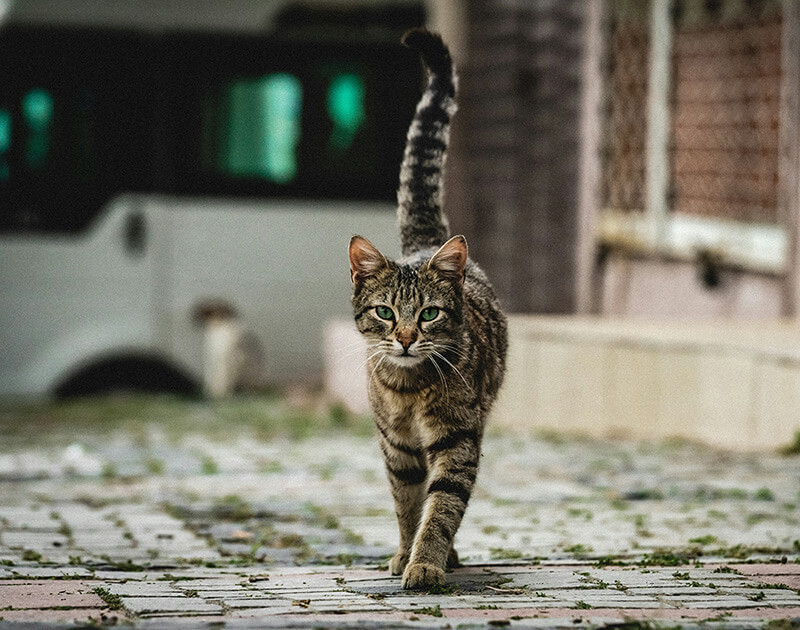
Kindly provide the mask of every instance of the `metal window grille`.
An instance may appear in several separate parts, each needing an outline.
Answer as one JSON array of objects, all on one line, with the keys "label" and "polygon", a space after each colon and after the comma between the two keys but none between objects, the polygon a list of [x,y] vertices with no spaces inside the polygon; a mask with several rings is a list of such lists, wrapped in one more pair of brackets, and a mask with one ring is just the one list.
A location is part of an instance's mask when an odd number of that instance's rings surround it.
[{"label": "metal window grille", "polygon": [[602,175],[604,208],[628,212],[645,210],[645,143],[647,123],[648,57],[650,37],[649,18],[649,3],[635,0],[617,0],[610,2],[606,85],[606,122],[603,141],[604,165]]},{"label": "metal window grille", "polygon": [[[779,191],[782,5],[781,0],[672,0],[670,7],[670,33],[660,35],[670,37],[669,82],[667,142],[662,156],[669,176],[665,204],[668,213],[752,223],[777,224]],[[609,0],[608,11],[605,118],[602,175],[602,198],[605,209],[629,212],[646,211],[648,167],[647,159],[648,93],[650,82],[650,49],[653,37],[650,0]]]}]

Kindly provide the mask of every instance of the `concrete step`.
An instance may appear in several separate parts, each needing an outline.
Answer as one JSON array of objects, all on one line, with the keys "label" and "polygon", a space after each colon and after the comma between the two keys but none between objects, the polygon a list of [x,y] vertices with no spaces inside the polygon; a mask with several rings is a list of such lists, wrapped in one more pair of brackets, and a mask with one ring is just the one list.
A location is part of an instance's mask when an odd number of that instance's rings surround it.
[{"label": "concrete step", "polygon": [[800,325],[784,322],[649,322],[566,316],[514,316],[510,318],[510,345],[507,378],[492,421],[500,425],[524,430],[537,429],[566,431],[604,437],[615,436],[643,439],[684,438],[738,450],[770,449],[791,444],[800,428]]}]

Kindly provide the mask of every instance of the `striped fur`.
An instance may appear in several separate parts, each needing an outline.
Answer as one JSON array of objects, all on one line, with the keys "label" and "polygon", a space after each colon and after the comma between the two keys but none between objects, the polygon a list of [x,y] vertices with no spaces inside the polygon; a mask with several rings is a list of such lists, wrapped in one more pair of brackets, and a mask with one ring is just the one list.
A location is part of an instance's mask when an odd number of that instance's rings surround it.
[{"label": "striped fur", "polygon": [[441,245],[447,239],[449,232],[446,219],[442,213],[442,180],[448,142],[451,118],[456,110],[456,76],[448,49],[439,36],[420,29],[415,29],[406,33],[402,40],[405,45],[419,51],[428,70],[428,80],[427,87],[418,104],[408,132],[406,146],[400,170],[400,183],[397,194],[402,253],[408,255],[419,250]]},{"label": "striped fur", "polygon": [[482,437],[487,415],[503,379],[506,348],[506,321],[484,272],[468,258],[467,243],[462,235],[447,240],[447,225],[440,208],[441,182],[450,116],[455,111],[453,70],[449,55],[440,37],[418,29],[405,36],[405,43],[419,50],[429,70],[429,81],[411,125],[400,178],[398,213],[404,256],[396,261],[386,259],[369,241],[357,235],[351,239],[349,254],[356,325],[369,344],[369,394],[397,514],[400,538],[398,551],[390,562],[390,571],[402,577],[403,588],[426,588],[444,581],[445,568],[459,564],[453,541],[472,492],[478,470]]}]

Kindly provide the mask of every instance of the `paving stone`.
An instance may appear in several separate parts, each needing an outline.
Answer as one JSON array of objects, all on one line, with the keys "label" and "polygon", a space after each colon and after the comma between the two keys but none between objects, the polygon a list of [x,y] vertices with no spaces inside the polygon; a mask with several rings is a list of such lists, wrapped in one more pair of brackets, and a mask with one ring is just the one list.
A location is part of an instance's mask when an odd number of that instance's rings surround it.
[{"label": "paving stone", "polygon": [[[73,627],[77,624],[90,627],[105,614],[101,608],[70,608],[66,609],[40,609],[2,610],[0,627],[16,630],[51,630],[55,628]],[[124,619],[123,615],[111,615],[110,619]],[[20,626],[14,626],[15,623],[25,624]]]},{"label": "paving stone", "polygon": [[[597,625],[605,619],[620,622],[627,614],[648,619],[708,619],[726,612],[725,627],[736,628],[800,609],[798,549],[796,545],[799,517],[800,459],[715,453],[695,447],[527,439],[487,435],[478,483],[456,542],[461,555],[474,564],[448,574],[449,595],[402,592],[400,578],[374,568],[391,554],[398,538],[391,499],[376,440],[346,437],[260,443],[242,438],[219,442],[198,434],[142,451],[142,445],[125,435],[106,443],[98,439],[67,452],[30,449],[16,455],[0,451],[0,476],[9,481],[0,484],[0,576],[13,583],[32,576],[54,584],[73,574],[92,587],[99,585],[121,596],[142,627],[191,623],[197,620],[236,622],[232,627],[280,627],[291,623],[337,627],[359,622],[365,627],[445,627],[448,617],[466,623],[538,614],[545,618],[523,620],[528,627],[552,627],[543,622],[554,618],[565,627]],[[295,547],[260,547],[256,555],[272,556],[272,563],[251,563],[252,542],[224,542],[238,530],[302,538]],[[636,564],[666,551],[683,552],[712,535],[716,541],[702,546],[704,565],[644,566]],[[79,450],[97,464],[117,462],[117,473],[137,475],[123,481],[103,481],[98,470],[69,478],[66,466]],[[235,523],[220,518],[217,507],[232,496],[254,515]],[[22,559],[22,548],[37,550],[61,565],[51,567]],[[165,470],[155,477],[147,477],[147,457],[162,459]],[[203,475],[199,454],[214,458],[220,473]],[[355,558],[362,566],[323,565],[337,556]],[[627,567],[592,566],[606,556],[629,563]],[[419,611],[437,605],[446,617],[434,618]],[[742,574],[713,572],[720,564],[732,566]],[[129,567],[139,571],[115,569],[103,556]],[[265,461],[277,464],[273,472],[260,472]],[[743,563],[755,559],[767,561],[759,565]],[[78,555],[83,564],[68,565]]]},{"label": "paving stone", "polygon": [[256,597],[226,598],[221,600],[226,607],[237,610],[249,608],[271,608],[292,607],[294,599],[290,599],[274,596],[270,597],[266,596],[258,596]]},{"label": "paving stone", "polygon": [[13,574],[9,577],[21,579],[28,579],[59,580],[64,579],[90,577],[95,573],[90,569],[78,566],[39,566],[32,562],[26,563],[19,563],[7,569]]},{"label": "paving stone", "polygon": [[42,531],[18,530],[8,530],[0,533],[0,545],[10,548],[41,550],[50,551],[48,550],[62,548],[68,545],[69,540],[65,535],[52,531],[40,532]]},{"label": "paving stone", "polygon": [[173,585],[165,581],[126,581],[118,583],[104,583],[102,586],[114,594],[127,597],[130,596],[166,596],[170,594],[181,595]]},{"label": "paving stone", "polygon": [[104,606],[104,601],[93,592],[94,585],[90,582],[75,580],[32,581],[28,580],[2,580],[0,584],[0,601],[3,607],[9,607],[22,609],[33,608],[37,609],[59,607],[86,608],[99,608]]},{"label": "paving stone", "polygon": [[161,597],[156,596],[140,597],[122,597],[125,608],[139,615],[159,614],[176,612],[198,614],[217,613],[222,614],[223,610],[219,604],[209,603],[198,598],[169,596]]},{"label": "paving stone", "polygon": [[[298,614],[298,608],[289,603],[288,604],[264,607],[244,608],[236,608],[231,611],[231,617],[245,618],[248,617],[259,619],[259,624],[263,624],[265,619],[273,618],[279,616],[275,621],[275,625],[279,627],[290,627],[288,622],[285,616]],[[226,616],[226,621],[230,618]]]}]

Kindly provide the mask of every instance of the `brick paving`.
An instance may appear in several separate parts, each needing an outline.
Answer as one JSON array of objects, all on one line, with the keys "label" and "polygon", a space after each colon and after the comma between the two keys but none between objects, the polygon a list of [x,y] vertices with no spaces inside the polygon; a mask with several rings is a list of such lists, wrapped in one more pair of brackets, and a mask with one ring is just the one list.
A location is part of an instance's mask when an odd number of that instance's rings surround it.
[{"label": "brick paving", "polygon": [[663,627],[800,628],[800,457],[771,454],[734,454],[686,444],[645,444],[489,434],[477,486],[456,543],[465,566],[449,574],[447,585],[426,593],[403,591],[385,567],[396,539],[393,509],[375,440],[342,434],[264,441],[242,434],[222,440],[191,432],[168,439],[152,426],[147,434],[118,432],[102,437],[76,434],[72,444],[32,440],[0,447],[0,628],[130,624],[138,628],[380,627],[438,628],[477,627]]}]

